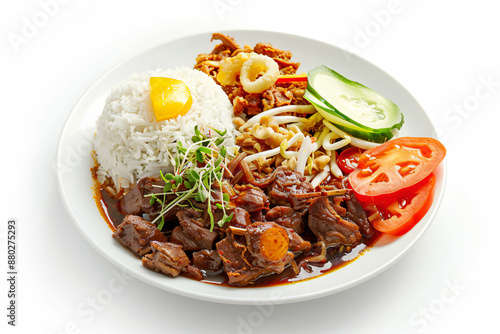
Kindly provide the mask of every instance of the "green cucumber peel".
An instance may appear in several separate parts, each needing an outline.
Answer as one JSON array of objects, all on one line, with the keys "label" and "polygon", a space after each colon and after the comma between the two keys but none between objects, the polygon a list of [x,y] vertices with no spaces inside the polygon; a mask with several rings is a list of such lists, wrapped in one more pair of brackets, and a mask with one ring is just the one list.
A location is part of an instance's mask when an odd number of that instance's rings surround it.
[{"label": "green cucumber peel", "polygon": [[404,117],[397,105],[369,88],[357,82],[349,80],[338,73],[323,65],[315,68],[308,72],[308,81],[307,92],[321,103],[323,107],[322,110],[331,114],[352,124],[351,128],[357,129],[361,128],[369,132],[381,133],[385,136],[392,137],[391,130],[401,128],[404,122]]}]

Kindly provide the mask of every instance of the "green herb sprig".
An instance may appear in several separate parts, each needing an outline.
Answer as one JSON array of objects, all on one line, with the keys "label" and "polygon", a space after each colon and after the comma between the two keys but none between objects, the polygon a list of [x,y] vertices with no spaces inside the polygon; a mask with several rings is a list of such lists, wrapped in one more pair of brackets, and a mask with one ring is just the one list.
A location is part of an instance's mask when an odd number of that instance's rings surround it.
[{"label": "green herb sprig", "polygon": [[[221,131],[211,128],[220,136],[213,138],[207,136],[200,132],[197,126],[195,126],[195,134],[191,139],[192,143],[185,148],[180,140],[177,143],[177,153],[171,157],[174,162],[174,173],[167,173],[165,174],[160,171],[160,175],[165,184],[162,193],[144,195],[150,197],[150,205],[159,202],[161,206],[160,214],[153,221],[153,223],[158,223],[158,229],[162,229],[164,225],[164,214],[176,205],[183,206],[189,205],[196,210],[203,211],[195,207],[192,201],[207,203],[207,211],[210,217],[210,231],[214,229],[216,223],[211,208],[211,203],[215,202],[213,195],[216,190],[212,189],[214,184],[218,185],[219,190],[222,194],[222,198],[221,203],[215,203],[215,206],[223,211],[223,216],[221,220],[217,222],[220,227],[232,219],[233,214],[228,216],[226,213],[230,199],[227,193],[222,192],[224,180],[223,179],[223,164],[227,164],[227,149],[223,144],[227,137],[227,130]],[[177,198],[166,204],[167,195],[175,194]]]}]

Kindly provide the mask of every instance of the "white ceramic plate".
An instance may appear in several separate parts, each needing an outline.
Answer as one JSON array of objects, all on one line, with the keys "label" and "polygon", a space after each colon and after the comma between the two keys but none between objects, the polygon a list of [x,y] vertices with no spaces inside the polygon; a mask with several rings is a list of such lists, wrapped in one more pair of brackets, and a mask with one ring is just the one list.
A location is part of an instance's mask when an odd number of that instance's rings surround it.
[{"label": "white ceramic plate", "polygon": [[[105,257],[128,273],[150,284],[173,293],[204,300],[234,304],[285,303],[307,300],[335,293],[352,287],[382,272],[401,258],[420,237],[431,223],[441,201],[445,184],[445,163],[441,164],[436,171],[437,180],[434,202],[429,212],[410,232],[398,238],[383,237],[372,249],[347,266],[323,276],[297,283],[274,287],[252,288],[231,288],[202,283],[181,277],[173,279],[145,269],[139,260],[117,243],[111,236],[111,231],[97,209],[91,190],[93,183],[90,172],[93,162],[90,154],[96,120],[104,105],[105,98],[113,86],[133,73],[156,68],[170,68],[178,66],[193,66],[197,55],[211,51],[216,42],[210,42],[211,34],[205,33],[173,40],[147,50],[113,68],[90,87],[76,104],[68,118],[61,135],[57,156],[60,193],[71,219],[86,240]],[[352,80],[358,81],[380,93],[398,104],[405,116],[405,122],[400,135],[436,137],[435,130],[423,109],[405,88],[385,72],[363,59],[340,48],[318,41],[302,37],[280,33],[259,31],[227,31],[240,44],[254,45],[259,42],[268,42],[279,48],[293,51],[293,60],[301,62],[300,73],[319,65],[327,65]]]}]

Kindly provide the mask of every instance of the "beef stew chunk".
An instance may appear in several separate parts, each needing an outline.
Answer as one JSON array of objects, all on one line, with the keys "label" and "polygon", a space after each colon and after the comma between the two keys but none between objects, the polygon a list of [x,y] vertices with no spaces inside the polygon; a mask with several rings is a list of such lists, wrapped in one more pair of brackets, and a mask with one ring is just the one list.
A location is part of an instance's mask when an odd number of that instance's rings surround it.
[{"label": "beef stew chunk", "polygon": [[230,284],[239,285],[245,285],[252,282],[260,277],[274,273],[279,274],[283,272],[287,266],[291,264],[295,256],[308,251],[311,249],[311,245],[308,241],[304,241],[300,236],[291,229],[285,228],[273,222],[254,222],[245,229],[237,228],[229,228],[227,237],[220,241],[216,244],[217,250],[222,260],[224,272],[227,274]]},{"label": "beef stew chunk", "polygon": [[295,196],[294,195],[313,192],[314,190],[311,183],[307,182],[304,176],[300,173],[286,169],[282,167],[278,167],[273,174],[273,179],[267,188],[267,192],[271,203],[278,206],[289,206],[295,210],[302,210],[307,208],[307,204]]},{"label": "beef stew chunk", "polygon": [[[138,181],[137,187],[141,192],[143,196],[142,207],[142,211],[146,213],[151,213],[159,211],[160,207],[159,203],[151,204],[149,197],[143,197],[146,195],[159,193],[163,192],[163,186],[165,185],[163,181],[160,181],[154,178],[145,177]],[[158,185],[162,187],[155,187],[152,185]]]},{"label": "beef stew chunk", "polygon": [[195,251],[203,249],[212,249],[215,241],[218,238],[219,234],[204,227],[202,222],[192,218],[191,217],[188,211],[183,210],[183,211],[178,212],[177,217],[178,217],[180,226],[177,226],[173,231],[169,241],[183,246],[185,251]]},{"label": "beef stew chunk", "polygon": [[262,190],[254,188],[248,188],[250,189],[243,190],[238,196],[235,200],[235,205],[251,213],[265,209],[269,209],[269,201],[266,195]]},{"label": "beef stew chunk", "polygon": [[189,264],[189,259],[180,245],[167,242],[160,242],[152,241],[151,246],[153,252],[144,256],[142,259],[143,266],[153,271],[174,277],[178,276]]},{"label": "beef stew chunk", "polygon": [[[164,182],[155,178],[145,177],[138,181],[137,185],[124,195],[119,201],[118,205],[120,212],[126,215],[137,215],[152,219],[158,215],[161,209],[161,205],[158,201],[153,204],[150,203],[150,197],[145,196],[151,194],[158,194],[163,192]],[[176,219],[176,214],[183,208],[179,206],[173,206],[168,212],[164,213],[163,217],[165,221],[172,221]],[[176,198],[175,194],[167,196],[167,202],[168,202]],[[163,195],[159,195],[160,199]]]},{"label": "beef stew chunk", "polygon": [[230,226],[241,228],[245,228],[251,224],[252,223],[251,216],[248,211],[240,207],[237,207],[231,210],[228,210],[228,214],[233,214],[233,215],[230,221],[225,223],[222,229],[226,229]]},{"label": "beef stew chunk", "polygon": [[228,284],[244,286],[260,277],[260,276],[270,274],[272,271],[266,268],[254,267],[244,258],[244,254],[248,252],[247,248],[244,243],[245,242],[235,240],[233,236],[230,235],[217,243],[216,246],[218,252],[223,262],[223,268],[228,277]]},{"label": "beef stew chunk", "polygon": [[140,257],[151,251],[151,247],[150,243],[153,241],[158,241],[163,242],[167,241],[167,237],[152,223],[141,218],[142,217],[131,215],[127,215],[113,234],[113,238]]},{"label": "beef stew chunk", "polygon": [[305,240],[297,233],[291,229],[290,228],[286,228],[287,234],[288,232],[289,242],[289,251],[291,252],[296,256],[303,253],[308,252],[311,250],[311,244],[310,242]]},{"label": "beef stew chunk", "polygon": [[368,219],[365,211],[357,199],[355,195],[351,193],[349,197],[351,198],[346,201],[347,208],[346,217],[353,222],[358,226],[362,235],[368,238],[375,236],[375,231]]},{"label": "beef stew chunk", "polygon": [[193,252],[192,256],[193,262],[193,266],[205,272],[213,274],[222,271],[222,260],[219,254],[216,250],[210,250],[204,249],[204,250]]},{"label": "beef stew chunk", "polygon": [[122,197],[119,202],[120,211],[126,215],[140,215],[142,212],[143,195],[139,187],[135,187]]},{"label": "beef stew chunk", "polygon": [[340,245],[351,246],[355,246],[361,242],[362,236],[357,225],[341,218],[335,211],[326,196],[322,196],[314,199],[309,208],[308,226],[320,241],[323,241],[327,247],[332,247]]},{"label": "beef stew chunk", "polygon": [[182,246],[186,251],[190,251],[199,250],[201,249],[199,245],[195,240],[185,233],[184,232],[182,226],[176,226],[172,232],[169,238],[169,242],[177,244]]},{"label": "beef stew chunk", "polygon": [[290,207],[284,206],[276,206],[268,211],[265,216],[266,221],[272,221],[286,228],[290,228],[297,233],[300,234],[304,232],[305,224],[305,217],[307,210],[300,211],[296,211]]}]

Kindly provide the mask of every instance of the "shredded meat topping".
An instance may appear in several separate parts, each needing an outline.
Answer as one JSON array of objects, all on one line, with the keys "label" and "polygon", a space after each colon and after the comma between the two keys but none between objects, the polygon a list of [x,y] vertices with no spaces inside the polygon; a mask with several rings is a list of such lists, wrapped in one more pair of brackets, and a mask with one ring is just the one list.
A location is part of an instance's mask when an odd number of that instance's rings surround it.
[{"label": "shredded meat topping", "polygon": [[[302,82],[280,83],[276,83],[262,93],[249,93],[244,91],[239,81],[235,85],[227,86],[222,86],[233,106],[235,115],[256,115],[263,111],[276,107],[294,104],[309,104],[303,97],[307,83]],[[227,36],[219,33],[212,34],[212,40],[220,40],[222,43],[215,46],[211,53],[203,54],[199,54],[196,58],[195,68],[211,76],[218,84],[217,75],[220,69],[220,61],[226,58],[235,56],[239,53],[243,52],[247,53],[252,52],[270,57],[277,63],[281,74],[292,75],[297,73],[300,63],[291,61],[292,55],[291,51],[279,49],[268,43],[257,43],[253,48],[246,46],[241,48],[231,36]]]}]

